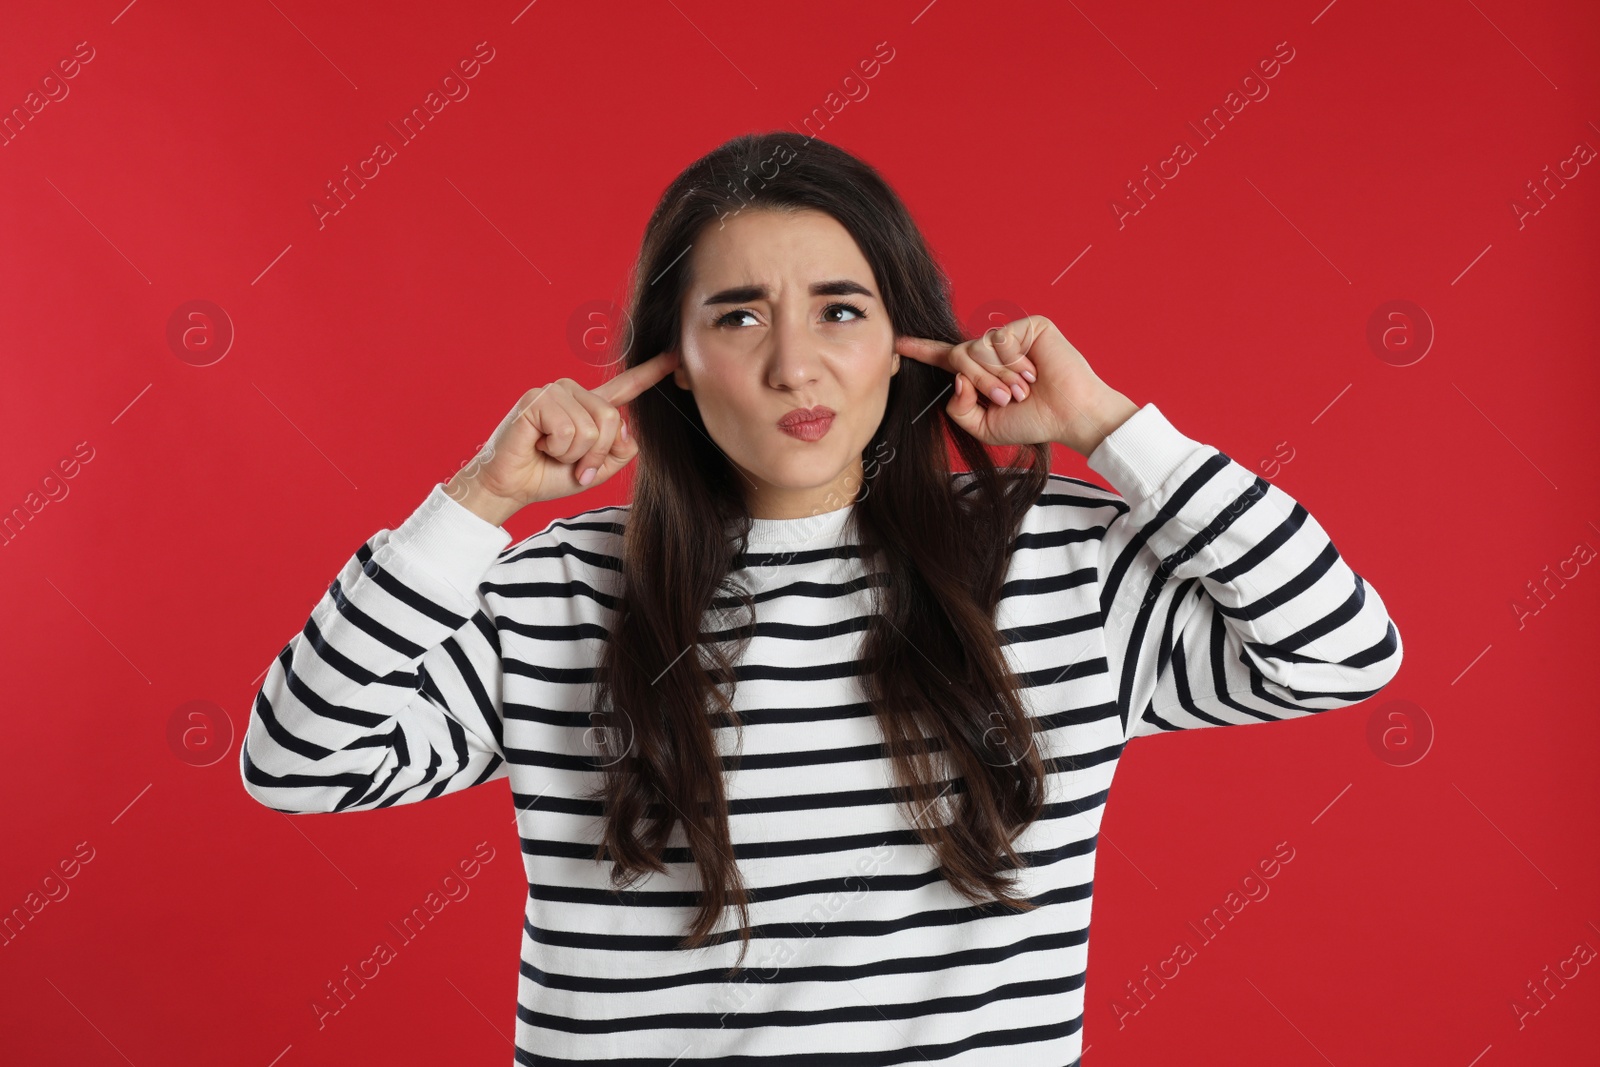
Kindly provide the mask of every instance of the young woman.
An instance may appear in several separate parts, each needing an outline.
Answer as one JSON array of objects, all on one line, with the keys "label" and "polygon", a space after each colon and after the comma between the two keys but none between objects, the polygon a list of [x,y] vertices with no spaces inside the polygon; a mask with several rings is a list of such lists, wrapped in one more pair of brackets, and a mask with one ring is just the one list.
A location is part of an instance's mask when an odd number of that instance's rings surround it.
[{"label": "young woman", "polygon": [[[942,274],[901,201],[871,167],[825,142],[782,133],[738,137],[694,163],[669,186],[649,221],[633,281],[626,369],[592,390],[563,377],[521,398],[480,454],[394,530],[380,530],[357,550],[265,676],[240,755],[245,790],[282,812],[358,811],[419,801],[508,777],[528,883],[516,1034],[516,1063],[939,1064],[1053,1067],[1078,1063],[1096,837],[1117,759],[1134,736],[1286,719],[1359,702],[1386,686],[1402,662],[1401,640],[1376,591],[1349,568],[1317,522],[1286,493],[1102,382],[1051,321],[1035,315],[963,340]],[[600,486],[637,457],[630,504],[587,509],[513,545],[501,524],[523,507]],[[1051,442],[1079,451],[1112,488],[1048,473]],[[1011,463],[997,467],[990,446],[1017,446]],[[949,440],[966,468],[951,472]]]}]

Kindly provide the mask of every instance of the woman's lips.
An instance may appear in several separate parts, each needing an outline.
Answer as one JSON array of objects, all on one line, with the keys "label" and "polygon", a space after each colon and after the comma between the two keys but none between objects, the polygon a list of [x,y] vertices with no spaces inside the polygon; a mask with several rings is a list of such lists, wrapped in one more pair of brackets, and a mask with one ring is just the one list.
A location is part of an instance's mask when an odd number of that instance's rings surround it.
[{"label": "woman's lips", "polygon": [[784,432],[801,440],[814,441],[824,436],[830,427],[835,416],[835,411],[822,405],[807,409],[797,409],[786,414],[778,421],[778,427]]}]

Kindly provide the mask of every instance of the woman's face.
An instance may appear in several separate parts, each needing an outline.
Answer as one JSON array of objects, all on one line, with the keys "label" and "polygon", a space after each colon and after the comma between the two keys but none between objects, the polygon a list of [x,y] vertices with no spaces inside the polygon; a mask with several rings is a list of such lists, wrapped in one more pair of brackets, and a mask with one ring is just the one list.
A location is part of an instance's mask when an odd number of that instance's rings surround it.
[{"label": "woman's face", "polygon": [[[681,359],[672,376],[679,387],[692,391],[709,436],[743,474],[748,509],[755,518],[801,518],[845,506],[855,498],[863,471],[862,453],[882,422],[892,373],[898,372],[900,356],[893,352],[895,337],[869,266],[849,232],[828,213],[809,209],[792,212],[750,209],[703,228],[688,254],[689,283],[681,309]],[[825,432],[813,439],[785,432],[779,421],[785,414],[821,405],[835,413]]]}]

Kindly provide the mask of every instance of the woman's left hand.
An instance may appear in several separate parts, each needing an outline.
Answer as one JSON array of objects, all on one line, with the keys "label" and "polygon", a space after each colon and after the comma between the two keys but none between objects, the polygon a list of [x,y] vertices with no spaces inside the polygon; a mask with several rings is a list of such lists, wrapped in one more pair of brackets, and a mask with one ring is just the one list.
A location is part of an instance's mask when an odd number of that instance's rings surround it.
[{"label": "woman's left hand", "polygon": [[955,394],[945,409],[957,424],[986,445],[1014,445],[1059,442],[1087,456],[1100,441],[1138,408],[1130,399],[1105,384],[1050,319],[1036,314],[987,331],[982,336],[956,345],[904,335],[896,339],[895,352],[955,374]]}]

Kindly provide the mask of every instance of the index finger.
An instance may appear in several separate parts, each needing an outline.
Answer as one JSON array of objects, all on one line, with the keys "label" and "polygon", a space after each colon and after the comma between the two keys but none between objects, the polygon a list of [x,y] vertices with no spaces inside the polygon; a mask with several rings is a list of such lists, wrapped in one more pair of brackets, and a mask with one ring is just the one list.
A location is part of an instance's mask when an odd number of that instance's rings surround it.
[{"label": "index finger", "polygon": [[896,336],[894,347],[894,351],[904,356],[948,370],[953,370],[950,364],[950,354],[956,346],[946,342],[909,335]]},{"label": "index finger", "polygon": [[678,366],[678,354],[674,351],[665,351],[638,365],[624,371],[590,391],[615,406],[627,403],[671,373]]}]

